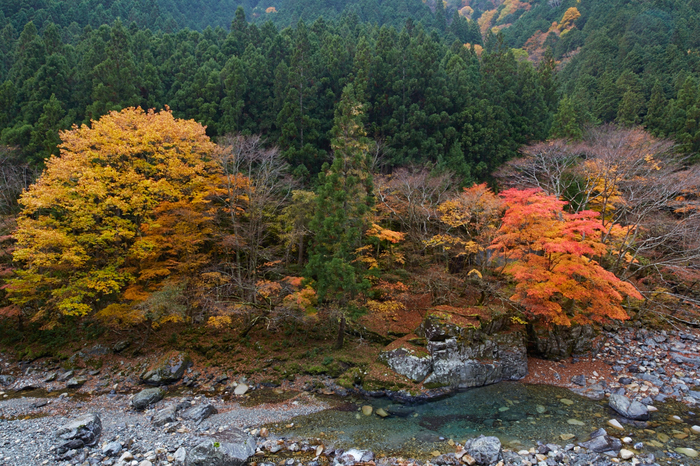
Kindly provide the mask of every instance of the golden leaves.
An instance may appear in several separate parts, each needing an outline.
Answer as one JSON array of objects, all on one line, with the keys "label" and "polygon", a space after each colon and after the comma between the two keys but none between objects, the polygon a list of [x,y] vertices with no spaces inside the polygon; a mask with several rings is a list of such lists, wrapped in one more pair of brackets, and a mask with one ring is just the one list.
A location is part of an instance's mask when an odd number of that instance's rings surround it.
[{"label": "golden leaves", "polygon": [[[198,250],[210,233],[207,198],[213,184],[208,157],[215,147],[206,135],[204,127],[195,122],[175,119],[170,112],[128,108],[118,112],[113,112],[97,121],[61,133],[60,157],[50,157],[42,177],[21,196],[22,212],[18,219],[17,246],[14,257],[24,269],[9,287],[13,303],[46,307],[46,314],[85,315],[113,299],[137,277],[143,282],[140,287],[128,290],[127,298],[139,303],[147,298],[147,289],[158,289],[158,283],[176,273],[189,272],[201,266],[203,259]],[[108,319],[113,322],[112,313],[125,309],[109,308]],[[160,315],[153,321],[164,322],[172,317]]]}]

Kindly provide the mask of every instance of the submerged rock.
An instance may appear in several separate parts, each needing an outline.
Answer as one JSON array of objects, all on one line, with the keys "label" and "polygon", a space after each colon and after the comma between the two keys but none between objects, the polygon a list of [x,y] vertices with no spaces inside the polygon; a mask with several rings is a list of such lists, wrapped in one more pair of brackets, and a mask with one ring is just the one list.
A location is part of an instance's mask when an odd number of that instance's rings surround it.
[{"label": "submerged rock", "polygon": [[649,410],[645,405],[637,401],[632,401],[623,395],[616,394],[612,394],[609,399],[609,403],[610,407],[626,418],[634,420],[640,420],[645,421],[649,419]]}]

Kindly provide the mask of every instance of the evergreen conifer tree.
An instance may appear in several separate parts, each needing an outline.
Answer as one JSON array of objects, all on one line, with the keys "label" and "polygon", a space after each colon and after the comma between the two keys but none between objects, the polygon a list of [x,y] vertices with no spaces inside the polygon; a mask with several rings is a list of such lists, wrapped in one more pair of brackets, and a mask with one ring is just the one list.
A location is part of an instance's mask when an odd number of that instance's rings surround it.
[{"label": "evergreen conifer tree", "polygon": [[319,299],[328,302],[341,314],[336,348],[341,348],[344,340],[346,317],[358,293],[367,288],[368,284],[356,260],[356,250],[360,247],[363,233],[367,226],[367,217],[372,205],[372,179],[369,170],[369,156],[373,143],[367,138],[362,121],[363,108],[356,95],[353,85],[349,84],[344,88],[342,97],[337,109],[334,123],[332,145],[334,159],[330,168],[326,163],[320,173],[316,213],[311,224],[311,230],[315,233],[305,275],[314,280]]}]

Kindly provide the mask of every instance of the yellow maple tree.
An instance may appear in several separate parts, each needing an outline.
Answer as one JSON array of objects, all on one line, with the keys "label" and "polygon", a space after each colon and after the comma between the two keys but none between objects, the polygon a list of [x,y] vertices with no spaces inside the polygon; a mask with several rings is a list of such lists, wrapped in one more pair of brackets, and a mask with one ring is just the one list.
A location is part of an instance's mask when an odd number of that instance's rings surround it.
[{"label": "yellow maple tree", "polygon": [[[8,287],[11,300],[20,307],[32,310],[35,319],[50,327],[56,324],[61,315],[83,316],[105,308],[108,320],[114,320],[114,313],[122,308],[108,307],[122,298],[127,287],[136,307],[161,287],[162,282],[176,283],[181,274],[192,272],[202,263],[201,249],[207,238],[207,197],[212,183],[207,157],[215,148],[202,126],[196,122],[175,119],[169,110],[158,112],[128,107],[120,112],[113,112],[96,121],[61,133],[60,156],[48,159],[44,174],[21,196],[20,203],[23,209],[17,220],[15,260],[21,265]],[[136,314],[124,317],[130,322],[140,319]],[[148,310],[143,310],[141,317],[148,320]]]}]

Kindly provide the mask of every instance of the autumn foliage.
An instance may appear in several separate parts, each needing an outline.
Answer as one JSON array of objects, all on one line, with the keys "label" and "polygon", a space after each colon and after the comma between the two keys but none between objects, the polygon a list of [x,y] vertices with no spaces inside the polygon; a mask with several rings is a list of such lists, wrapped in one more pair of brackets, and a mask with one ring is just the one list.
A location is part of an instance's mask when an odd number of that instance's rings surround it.
[{"label": "autumn foliage", "polygon": [[510,299],[522,305],[529,317],[540,319],[547,323],[565,325],[576,323],[601,322],[607,319],[628,319],[627,315],[621,304],[625,296],[643,299],[634,287],[603,268],[596,259],[607,254],[607,247],[600,239],[604,228],[596,211],[582,211],[574,214],[563,211],[566,203],[537,189],[520,190],[511,189],[501,193],[507,208],[497,235],[490,247],[500,254],[504,272],[512,276],[516,283],[515,293]]},{"label": "autumn foliage", "polygon": [[[49,158],[44,174],[21,196],[20,203],[23,209],[17,220],[15,260],[22,266],[15,278],[9,281],[8,292],[15,305],[36,310],[34,318],[52,327],[62,315],[83,316],[104,308],[122,298],[132,303],[128,309],[136,309],[167,281],[178,282],[196,270],[204,260],[199,251],[208,234],[205,220],[210,186],[206,157],[214,148],[201,125],[193,121],[176,120],[169,111],[156,112],[130,108],[119,112],[113,112],[88,126],[77,127],[61,133],[61,156]],[[146,311],[130,317],[126,320],[148,319]]]}]

